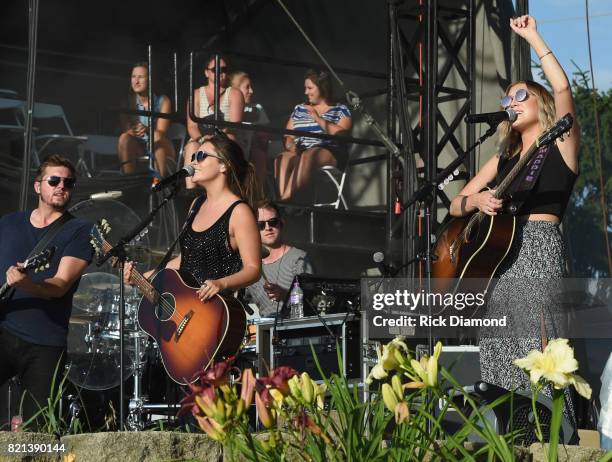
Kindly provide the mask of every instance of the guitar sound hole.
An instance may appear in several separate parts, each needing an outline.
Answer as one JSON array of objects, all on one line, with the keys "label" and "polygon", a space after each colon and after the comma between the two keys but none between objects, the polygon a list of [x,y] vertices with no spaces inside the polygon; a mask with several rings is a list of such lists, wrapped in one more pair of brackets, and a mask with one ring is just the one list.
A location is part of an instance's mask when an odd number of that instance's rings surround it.
[{"label": "guitar sound hole", "polygon": [[161,320],[164,321],[168,320],[174,312],[175,306],[175,300],[173,295],[169,293],[165,293],[160,296],[159,303],[156,305],[155,310],[156,317]]}]

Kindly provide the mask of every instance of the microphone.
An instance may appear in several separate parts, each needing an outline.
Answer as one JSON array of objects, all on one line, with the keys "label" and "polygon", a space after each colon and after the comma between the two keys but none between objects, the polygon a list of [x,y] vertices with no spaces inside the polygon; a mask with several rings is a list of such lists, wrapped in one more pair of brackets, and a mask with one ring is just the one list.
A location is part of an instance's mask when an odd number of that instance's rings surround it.
[{"label": "microphone", "polygon": [[504,121],[514,122],[518,118],[516,113],[513,109],[509,108],[502,111],[468,115],[463,119],[468,123],[488,123],[491,125],[498,124]]},{"label": "microphone", "polygon": [[179,180],[186,177],[190,177],[194,175],[195,169],[190,165],[186,165],[175,173],[163,179],[158,183],[152,186],[152,191],[159,191],[163,189],[168,186],[175,184]]},{"label": "microphone", "polygon": [[383,277],[393,277],[398,272],[392,265],[388,265],[384,262],[385,256],[383,252],[378,251],[373,254],[373,260],[380,272]]},{"label": "microphone", "polygon": [[89,196],[91,200],[105,200],[118,199],[122,197],[122,191],[105,191],[107,192],[94,193]]}]

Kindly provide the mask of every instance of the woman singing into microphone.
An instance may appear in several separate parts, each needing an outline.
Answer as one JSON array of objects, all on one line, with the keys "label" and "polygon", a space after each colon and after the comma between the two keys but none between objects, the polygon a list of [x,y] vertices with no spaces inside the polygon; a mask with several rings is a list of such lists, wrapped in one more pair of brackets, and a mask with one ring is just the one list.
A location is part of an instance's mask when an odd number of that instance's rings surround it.
[{"label": "woman singing into microphone", "polygon": [[[203,302],[221,292],[238,290],[246,287],[259,280],[261,268],[261,242],[254,212],[260,199],[260,191],[252,164],[246,162],[240,145],[223,135],[216,135],[203,143],[190,159],[195,171],[192,182],[204,189],[204,194],[194,200],[185,230],[180,237],[180,255],[169,261],[165,267],[187,271],[202,285],[197,293]],[[126,283],[131,283],[133,262],[125,265],[124,276]],[[152,272],[148,271],[145,276],[150,277]]]},{"label": "woman singing into microphone", "polygon": [[529,387],[528,377],[512,363],[513,359],[526,356],[533,349],[541,350],[548,338],[567,336],[562,308],[553,299],[550,287],[558,285],[565,274],[566,262],[563,241],[559,227],[579,170],[580,129],[576,120],[574,104],[568,78],[551,50],[537,31],[535,19],[528,15],[510,20],[510,26],[515,33],[527,41],[539,57],[543,71],[553,90],[552,96],[543,86],[531,81],[519,81],[510,85],[501,101],[502,109],[512,109],[517,115],[516,121],[502,122],[499,127],[499,152],[489,160],[451,203],[450,213],[455,216],[463,216],[477,211],[493,216],[502,213],[503,201],[494,197],[494,190],[485,190],[489,184],[498,184],[545,130],[567,113],[575,117],[570,133],[550,145],[539,177],[517,214],[517,226],[511,249],[494,276],[498,279],[489,299],[486,317],[496,320],[506,316],[510,333],[502,337],[490,332],[481,332],[480,347],[481,376],[484,381],[509,389]]}]

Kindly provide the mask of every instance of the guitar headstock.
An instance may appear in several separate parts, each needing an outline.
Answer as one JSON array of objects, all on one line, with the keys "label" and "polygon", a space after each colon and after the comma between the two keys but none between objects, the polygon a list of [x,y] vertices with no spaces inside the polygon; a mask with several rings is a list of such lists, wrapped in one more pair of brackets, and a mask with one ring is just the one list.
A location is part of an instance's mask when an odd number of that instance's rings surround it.
[{"label": "guitar headstock", "polygon": [[28,270],[34,270],[34,272],[41,272],[50,267],[50,262],[55,252],[56,248],[55,246],[48,248],[41,252],[29,258],[25,261],[23,265],[23,269]]},{"label": "guitar headstock", "polygon": [[90,234],[91,237],[90,242],[97,255],[106,251],[105,246],[107,245],[106,238],[112,229],[110,223],[106,219],[102,219],[94,225]]},{"label": "guitar headstock", "polygon": [[551,143],[556,139],[560,137],[570,130],[573,124],[573,119],[572,114],[568,113],[560,119],[549,129],[541,135],[538,139],[537,143],[538,147],[547,145]]}]

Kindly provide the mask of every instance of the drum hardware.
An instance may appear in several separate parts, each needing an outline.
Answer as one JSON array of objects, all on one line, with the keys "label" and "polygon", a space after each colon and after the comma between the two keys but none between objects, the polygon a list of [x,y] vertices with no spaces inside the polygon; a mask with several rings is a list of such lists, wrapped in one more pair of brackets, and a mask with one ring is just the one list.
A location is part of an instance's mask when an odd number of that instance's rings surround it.
[{"label": "drum hardware", "polygon": [[70,419],[68,428],[72,429],[76,421],[80,416],[82,409],[79,396],[71,394],[66,397],[70,403],[68,409],[68,415]]}]

